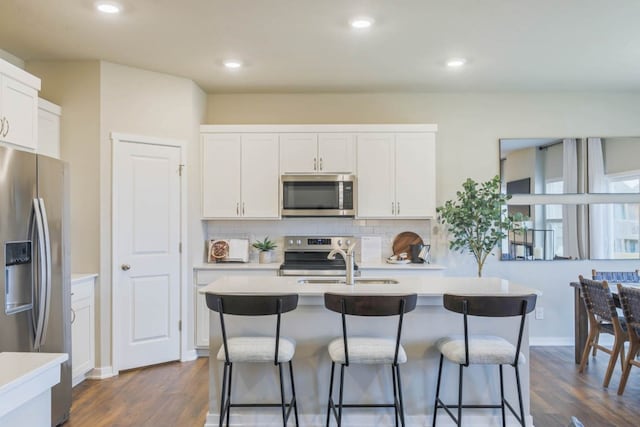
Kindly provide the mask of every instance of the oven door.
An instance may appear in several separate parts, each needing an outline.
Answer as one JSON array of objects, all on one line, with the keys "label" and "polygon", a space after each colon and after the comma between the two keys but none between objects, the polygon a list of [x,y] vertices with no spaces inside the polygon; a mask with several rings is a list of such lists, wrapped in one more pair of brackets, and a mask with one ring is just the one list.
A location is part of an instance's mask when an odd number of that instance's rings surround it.
[{"label": "oven door", "polygon": [[[297,276],[302,277],[325,276],[345,276],[346,272],[345,260],[338,256],[333,260],[326,259],[329,251],[303,251],[299,252],[284,252],[284,262],[280,267],[279,276]],[[354,275],[359,276],[360,273],[356,265]]]},{"label": "oven door", "polygon": [[355,213],[354,203],[355,197],[355,178],[351,175],[283,175],[281,180],[282,184],[282,194],[283,202],[281,212],[282,217],[302,216],[311,217],[323,216],[344,217],[353,217]]}]

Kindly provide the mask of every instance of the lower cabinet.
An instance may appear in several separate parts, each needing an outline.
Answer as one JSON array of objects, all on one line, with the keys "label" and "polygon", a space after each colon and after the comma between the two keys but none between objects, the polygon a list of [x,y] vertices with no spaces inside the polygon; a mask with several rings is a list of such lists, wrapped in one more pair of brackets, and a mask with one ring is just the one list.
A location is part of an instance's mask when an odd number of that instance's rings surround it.
[{"label": "lower cabinet", "polygon": [[259,276],[268,276],[272,277],[277,276],[278,272],[279,264],[265,264],[264,268],[250,268],[243,269],[240,267],[232,269],[226,268],[217,270],[211,269],[200,269],[196,268],[194,272],[195,288],[194,286],[195,295],[194,299],[195,303],[195,348],[201,350],[208,349],[209,345],[209,315],[210,311],[206,305],[206,301],[205,294],[200,293],[199,290],[219,278],[226,276],[254,276],[258,279]]},{"label": "lower cabinet", "polygon": [[95,276],[84,276],[78,279],[72,279],[71,292],[71,311],[72,349],[71,359],[72,365],[72,385],[74,386],[83,381],[86,374],[95,368],[95,309],[94,296]]}]

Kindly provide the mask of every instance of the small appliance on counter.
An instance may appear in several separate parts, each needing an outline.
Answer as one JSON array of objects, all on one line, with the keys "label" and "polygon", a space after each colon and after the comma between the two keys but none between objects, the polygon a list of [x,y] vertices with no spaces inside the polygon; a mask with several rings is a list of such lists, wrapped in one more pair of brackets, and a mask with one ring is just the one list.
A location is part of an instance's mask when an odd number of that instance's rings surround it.
[{"label": "small appliance on counter", "polygon": [[214,239],[209,240],[208,249],[208,263],[223,262],[233,262],[246,263],[249,259],[249,239]]}]

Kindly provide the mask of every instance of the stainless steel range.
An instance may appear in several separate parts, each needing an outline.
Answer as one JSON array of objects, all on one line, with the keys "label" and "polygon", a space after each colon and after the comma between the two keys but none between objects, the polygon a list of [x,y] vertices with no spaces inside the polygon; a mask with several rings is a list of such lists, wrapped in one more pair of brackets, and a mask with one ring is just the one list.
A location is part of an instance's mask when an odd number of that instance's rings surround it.
[{"label": "stainless steel range", "polygon": [[[357,240],[352,236],[285,236],[284,251],[284,261],[280,268],[280,276],[344,276],[346,271],[345,261],[340,257],[336,257],[333,261],[327,258],[332,249],[339,248],[346,250],[350,244]],[[355,266],[355,275],[359,275],[358,267]]]}]

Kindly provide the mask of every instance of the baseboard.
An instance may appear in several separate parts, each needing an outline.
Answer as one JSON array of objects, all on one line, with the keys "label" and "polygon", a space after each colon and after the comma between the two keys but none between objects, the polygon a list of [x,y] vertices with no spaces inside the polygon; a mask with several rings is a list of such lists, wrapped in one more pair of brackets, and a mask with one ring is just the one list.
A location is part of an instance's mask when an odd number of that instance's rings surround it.
[{"label": "baseboard", "polygon": [[86,379],[103,379],[112,377],[117,375],[114,371],[112,366],[107,366],[105,367],[95,368],[86,374]]},{"label": "baseboard", "polygon": [[209,349],[207,348],[196,348],[195,351],[196,352],[198,357],[209,357]]},{"label": "baseboard", "polygon": [[529,343],[530,347],[537,346],[574,346],[574,337],[530,337]]},{"label": "baseboard", "polygon": [[195,349],[191,349],[183,353],[181,358],[180,361],[182,362],[186,362],[195,360],[199,357]]},{"label": "baseboard", "polygon": [[[282,418],[276,413],[244,414],[232,413],[230,417],[230,426],[238,427],[243,426],[282,427]],[[343,413],[343,423],[351,427],[368,427],[382,425],[394,425],[393,414],[378,414],[372,415]],[[489,414],[485,415],[477,414],[463,415],[462,419],[464,427],[481,427],[502,425],[501,416]],[[326,423],[325,414],[300,414],[300,425],[312,427],[324,427]],[[405,416],[405,426],[410,427],[423,427],[432,424],[432,415]],[[444,412],[438,415],[437,425],[441,427],[452,427],[456,426],[452,419]],[[207,412],[205,427],[217,427],[219,423],[219,414]],[[506,425],[510,427],[521,426],[513,416],[507,416]],[[525,417],[527,426],[533,427],[533,420],[530,415]]]}]

